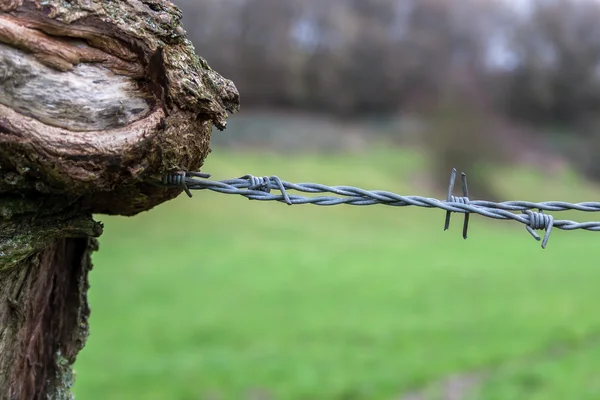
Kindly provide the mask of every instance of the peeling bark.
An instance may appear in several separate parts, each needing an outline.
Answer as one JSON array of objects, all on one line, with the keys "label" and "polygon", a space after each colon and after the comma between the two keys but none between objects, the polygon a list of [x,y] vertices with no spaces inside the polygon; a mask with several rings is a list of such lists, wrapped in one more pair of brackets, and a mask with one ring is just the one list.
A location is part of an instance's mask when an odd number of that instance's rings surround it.
[{"label": "peeling bark", "polygon": [[197,56],[181,25],[181,11],[169,2],[162,0],[44,0],[0,0],[0,399],[69,399],[73,378],[72,365],[88,334],[87,274],[91,268],[90,254],[97,248],[96,240],[103,228],[91,218],[93,213],[133,215],[151,208],[178,195],[182,191],[155,186],[148,182],[175,170],[199,170],[208,154],[212,128],[225,129],[227,115],[239,109],[239,95],[233,83],[212,70],[204,60]]}]

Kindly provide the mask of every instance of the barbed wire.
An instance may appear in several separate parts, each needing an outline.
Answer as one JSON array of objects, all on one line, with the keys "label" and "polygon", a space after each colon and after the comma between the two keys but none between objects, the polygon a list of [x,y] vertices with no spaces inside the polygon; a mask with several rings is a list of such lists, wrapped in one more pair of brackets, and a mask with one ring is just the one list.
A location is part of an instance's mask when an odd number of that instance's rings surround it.
[{"label": "barbed wire", "polygon": [[[546,247],[552,227],[563,230],[582,229],[592,231],[600,231],[600,222],[579,222],[568,220],[556,220],[551,214],[544,214],[544,211],[559,211],[574,210],[586,212],[600,212],[600,202],[571,203],[559,201],[538,202],[518,201],[495,202],[482,200],[469,200],[466,175],[461,173],[463,197],[453,196],[453,191],[457,171],[453,169],[450,180],[447,199],[443,200],[419,196],[403,196],[391,192],[378,190],[366,190],[350,186],[330,186],[314,183],[292,183],[284,181],[275,176],[256,177],[249,175],[227,180],[215,181],[208,180],[210,174],[183,171],[166,174],[161,181],[151,182],[160,186],[181,188],[192,198],[191,190],[210,190],[219,193],[241,195],[251,200],[284,202],[289,205],[300,204],[312,204],[322,206],[331,206],[343,204],[362,206],[381,204],[391,206],[411,206],[442,209],[446,211],[444,230],[449,228],[451,212],[465,214],[463,226],[463,238],[466,239],[470,214],[476,214],[495,219],[514,220],[525,225],[528,232],[537,240],[541,240],[534,230],[544,230],[545,234],[541,244],[542,248]],[[306,196],[287,193],[291,190],[313,194],[321,194],[326,193],[336,195]],[[278,190],[281,194],[272,194],[270,190]]]}]

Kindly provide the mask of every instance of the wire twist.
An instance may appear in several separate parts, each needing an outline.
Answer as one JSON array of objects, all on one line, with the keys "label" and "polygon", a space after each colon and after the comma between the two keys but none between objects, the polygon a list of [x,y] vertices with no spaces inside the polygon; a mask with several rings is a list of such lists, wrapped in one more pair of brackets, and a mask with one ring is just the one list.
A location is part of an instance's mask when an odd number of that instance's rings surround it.
[{"label": "wire twist", "polygon": [[282,182],[277,176],[267,177],[256,177],[249,174],[244,176],[238,179],[247,179],[250,183],[248,189],[261,191],[266,193],[270,193],[272,184],[273,183],[275,184],[282,194],[284,201],[289,205],[293,205]]},{"label": "wire twist", "polygon": [[164,174],[162,178],[161,183],[166,186],[178,186],[182,188],[191,199],[192,195],[188,186],[187,187],[187,182],[188,176],[204,178],[205,179],[210,178],[211,175],[209,174],[198,172],[179,171],[175,172]]},{"label": "wire twist", "polygon": [[454,196],[452,195],[448,201],[452,203],[465,204],[469,204],[470,202],[469,198],[467,197],[460,197]]}]

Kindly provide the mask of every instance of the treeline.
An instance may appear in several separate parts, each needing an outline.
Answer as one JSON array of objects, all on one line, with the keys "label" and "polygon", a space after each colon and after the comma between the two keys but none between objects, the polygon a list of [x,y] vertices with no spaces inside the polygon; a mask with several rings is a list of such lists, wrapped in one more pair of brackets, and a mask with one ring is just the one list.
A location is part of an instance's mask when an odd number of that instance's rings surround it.
[{"label": "treeline", "polygon": [[177,3],[184,9],[186,28],[199,51],[217,69],[234,80],[243,94],[245,106],[277,106],[321,110],[352,115],[373,112],[395,112],[410,107],[425,107],[449,86],[468,83],[477,86],[496,105],[515,117],[533,121],[577,122],[595,115],[600,105],[600,2],[593,0],[532,0],[528,10],[515,7],[517,2],[494,0],[181,0]]},{"label": "treeline", "polygon": [[600,138],[596,131],[600,114],[600,3],[596,0],[532,0],[524,7],[521,2],[505,0],[180,0],[176,3],[183,9],[185,26],[198,51],[221,73],[234,80],[240,91],[244,109],[255,107],[280,107],[333,113],[345,117],[397,113],[439,113],[454,101],[461,101],[466,109],[463,114],[490,115],[494,118],[539,126],[566,127],[580,139]]}]

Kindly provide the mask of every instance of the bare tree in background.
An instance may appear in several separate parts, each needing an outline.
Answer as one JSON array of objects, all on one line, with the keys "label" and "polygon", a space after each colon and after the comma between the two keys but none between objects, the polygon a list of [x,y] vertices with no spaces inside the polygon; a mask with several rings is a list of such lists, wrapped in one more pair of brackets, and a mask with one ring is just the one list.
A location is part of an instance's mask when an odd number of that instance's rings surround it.
[{"label": "bare tree in background", "polygon": [[600,99],[600,26],[597,22],[600,18],[600,3],[593,0],[563,0],[547,1],[539,0],[534,2],[531,15],[522,19],[514,32],[511,45],[519,60],[511,77],[511,86],[506,104],[510,112],[518,117],[533,121],[552,121],[558,123],[574,123],[596,112]]},{"label": "bare tree in background", "polygon": [[[600,105],[600,3],[596,0],[531,0],[530,9],[525,11],[506,0],[209,0],[202,1],[182,0],[193,41],[216,68],[237,82],[247,101],[246,109],[257,107],[309,110],[328,113],[347,119],[410,113],[425,121],[434,121],[441,98],[446,103],[448,93],[455,92],[454,101],[465,101],[463,116],[489,117],[505,128],[490,131],[490,137],[509,139],[515,144],[515,132],[536,132],[536,137],[551,143],[558,140],[582,171],[600,177],[591,149],[600,129],[596,111]],[[558,138],[552,132],[558,129],[570,132],[569,138]],[[486,111],[482,113],[478,105],[486,97]],[[228,45],[212,46],[211,42],[217,39]],[[464,139],[465,145],[477,142],[477,138]],[[461,161],[447,153],[449,163]],[[439,125],[442,137],[452,136]],[[484,150],[473,148],[469,154]],[[443,148],[430,148],[439,153]]]},{"label": "bare tree in background", "polygon": [[504,108],[509,115],[520,120],[546,127],[549,133],[547,140],[556,141],[584,174],[592,179],[600,180],[600,165],[597,161],[596,151],[600,142],[600,121],[597,115],[600,103],[600,3],[594,0],[538,0],[532,3],[531,14],[520,20],[512,38],[511,47],[517,55],[517,66],[506,78],[506,90],[502,99]]}]

